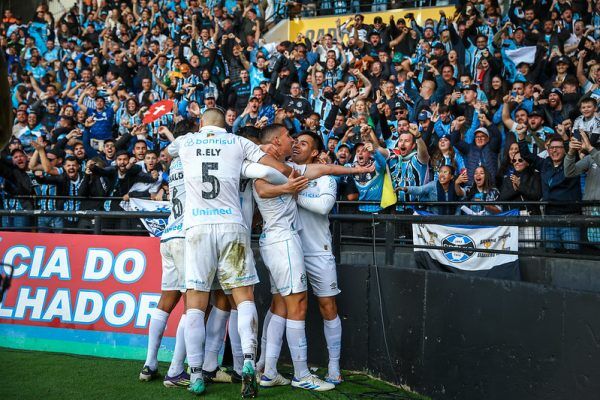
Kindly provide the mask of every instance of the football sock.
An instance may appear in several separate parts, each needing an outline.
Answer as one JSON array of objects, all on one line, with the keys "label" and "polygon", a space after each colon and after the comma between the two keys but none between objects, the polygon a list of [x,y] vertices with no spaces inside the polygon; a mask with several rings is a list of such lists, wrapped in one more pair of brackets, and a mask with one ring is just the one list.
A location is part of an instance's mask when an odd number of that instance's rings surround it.
[{"label": "football sock", "polygon": [[236,309],[232,309],[230,314],[228,330],[229,334],[232,352],[233,362],[233,367],[234,371],[241,375],[242,371],[243,361],[243,353],[241,344],[240,337],[238,330],[238,312]]},{"label": "football sock", "polygon": [[203,361],[204,351],[205,328],[204,321],[205,313],[198,309],[188,309],[186,313],[186,320],[184,332],[185,342],[187,353],[188,363],[191,369],[191,373],[190,382],[193,384],[198,379],[202,379],[202,375],[201,370]]},{"label": "football sock", "polygon": [[170,314],[162,310],[156,308],[151,317],[149,325],[148,342],[147,357],[145,363],[148,366],[153,370],[157,370],[158,364],[157,355],[169,315]]},{"label": "football sock", "polygon": [[184,332],[185,332],[185,319],[186,315],[184,313],[180,319],[177,330],[176,334],[176,338],[174,351],[172,360],[168,372],[168,374],[171,378],[180,374],[184,371],[184,363],[186,355]]},{"label": "football sock", "polygon": [[238,330],[240,337],[241,344],[244,355],[244,363],[250,362],[253,368],[255,367],[255,361],[254,363],[257,341],[257,335],[258,317],[256,307],[254,301],[242,301],[238,306]]},{"label": "football sock", "polygon": [[211,372],[216,370],[218,366],[218,355],[224,343],[226,324],[230,314],[228,311],[224,311],[216,307],[213,307],[210,312],[206,325],[205,351],[203,365],[203,370]]},{"label": "football sock", "polygon": [[277,375],[277,364],[281,349],[286,326],[286,319],[283,318],[277,315],[272,315],[267,332],[267,338],[266,353],[264,374],[271,379],[275,378]]},{"label": "football sock", "polygon": [[258,371],[264,371],[266,354],[267,338],[267,332],[269,323],[273,315],[270,309],[266,313],[263,323],[261,339],[260,357],[256,365]]},{"label": "football sock", "polygon": [[310,374],[307,364],[307,341],[305,331],[305,321],[288,320],[286,322],[286,336],[294,368],[294,377],[297,379],[302,379]]},{"label": "football sock", "polygon": [[332,377],[336,377],[340,375],[339,361],[340,359],[342,330],[341,320],[337,314],[333,320],[324,320],[324,331],[329,357],[328,374]]}]

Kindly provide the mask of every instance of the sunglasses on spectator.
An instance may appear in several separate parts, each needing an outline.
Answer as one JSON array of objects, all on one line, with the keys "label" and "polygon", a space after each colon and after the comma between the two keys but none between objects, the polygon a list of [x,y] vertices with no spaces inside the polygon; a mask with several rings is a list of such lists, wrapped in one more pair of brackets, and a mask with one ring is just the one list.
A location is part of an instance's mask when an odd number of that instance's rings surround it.
[{"label": "sunglasses on spectator", "polygon": [[515,163],[520,163],[524,162],[524,159],[520,158],[517,159],[517,158],[513,159],[512,160],[513,165]]}]

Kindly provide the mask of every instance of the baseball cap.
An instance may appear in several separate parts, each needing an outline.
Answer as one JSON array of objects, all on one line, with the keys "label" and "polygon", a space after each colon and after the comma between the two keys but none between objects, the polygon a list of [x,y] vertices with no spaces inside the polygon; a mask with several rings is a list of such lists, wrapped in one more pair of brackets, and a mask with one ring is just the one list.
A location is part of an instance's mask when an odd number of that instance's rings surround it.
[{"label": "baseball cap", "polygon": [[562,56],[557,59],[556,64],[562,64],[560,63],[566,64],[570,64],[570,62],[568,58],[564,56]]},{"label": "baseball cap", "polygon": [[549,93],[550,94],[554,94],[558,95],[562,100],[563,92],[558,88],[552,88]]},{"label": "baseball cap", "polygon": [[483,127],[479,127],[481,128],[476,129],[474,133],[480,132],[484,134],[489,137],[489,133],[487,129]]},{"label": "baseball cap", "polygon": [[541,110],[537,109],[533,109],[528,115],[528,117],[532,117],[537,116],[543,118],[545,117]]},{"label": "baseball cap", "polygon": [[428,120],[431,118],[431,114],[430,112],[426,110],[422,110],[418,115],[418,121],[423,121]]},{"label": "baseball cap", "polygon": [[440,42],[436,42],[433,46],[434,49],[445,49],[445,48],[444,44]]}]

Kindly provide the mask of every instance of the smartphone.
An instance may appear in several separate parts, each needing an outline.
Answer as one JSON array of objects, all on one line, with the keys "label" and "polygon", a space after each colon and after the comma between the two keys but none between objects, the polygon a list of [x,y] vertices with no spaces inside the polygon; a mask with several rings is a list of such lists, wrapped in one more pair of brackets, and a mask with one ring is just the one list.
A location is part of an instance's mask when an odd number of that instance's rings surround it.
[{"label": "smartphone", "polygon": [[573,132],[573,137],[578,140],[580,141],[582,140],[581,136],[580,131],[579,129],[574,129]]}]

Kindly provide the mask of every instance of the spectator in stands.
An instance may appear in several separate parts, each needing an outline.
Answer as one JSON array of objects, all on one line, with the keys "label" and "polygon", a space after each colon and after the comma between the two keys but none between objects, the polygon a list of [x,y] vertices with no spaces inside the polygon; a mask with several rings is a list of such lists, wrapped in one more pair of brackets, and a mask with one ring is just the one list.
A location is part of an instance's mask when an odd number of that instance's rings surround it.
[{"label": "spectator in stands", "polygon": [[[473,184],[465,187],[465,201],[473,202],[492,202],[497,200],[499,196],[499,192],[495,185],[491,174],[484,166],[480,166],[475,169],[473,177]],[[486,205],[482,206],[475,204],[474,205],[464,206],[460,209],[467,214],[492,215],[501,212],[501,207],[496,205]]]},{"label": "spectator in stands", "polygon": [[[502,201],[531,202],[538,201],[542,195],[540,175],[539,172],[535,171],[521,155],[518,151],[518,146],[515,142],[514,146],[517,146],[517,152],[513,153],[510,162],[512,167],[503,178],[502,184],[498,200]],[[523,215],[539,214],[539,207],[528,205],[521,205],[516,207],[510,206],[506,208],[511,209],[515,208],[520,210]]]},{"label": "spectator in stands", "polygon": [[[562,203],[560,204],[551,204],[545,207],[545,213],[549,215],[580,214],[580,206],[576,203],[581,200],[581,185],[578,177],[567,177],[564,170],[565,144],[560,136],[550,136],[548,147],[548,158],[542,158],[532,154],[526,141],[526,127],[521,127],[517,132],[519,137],[519,151],[525,160],[540,172],[542,184],[542,199],[549,202]],[[575,250],[579,248],[579,243],[563,243],[563,241],[572,242],[579,242],[580,238],[579,228],[561,227],[548,227],[543,229],[544,241],[547,248]]]},{"label": "spectator in stands", "polygon": [[[587,133],[582,132],[579,141],[574,135],[571,139],[568,153],[565,158],[564,165],[565,176],[570,178],[585,174],[585,188],[583,200],[589,201],[600,200],[600,152],[597,147],[592,146]],[[596,243],[600,243],[600,230],[597,228],[588,228],[588,242]],[[584,215],[596,216],[600,216],[600,207],[596,206],[587,206],[583,208]],[[576,161],[579,154],[581,159]]]},{"label": "spectator in stands", "polygon": [[[406,193],[412,196],[416,201],[431,202],[458,202],[465,193],[461,185],[467,182],[468,177],[465,170],[455,179],[455,171],[453,165],[443,165],[438,169],[437,179],[421,186],[413,186],[399,187],[398,190]],[[446,206],[429,206],[428,209],[432,212],[439,215],[452,215],[456,213],[456,205],[448,205]]]},{"label": "spectator in stands", "polygon": [[[235,133],[247,127],[258,129],[277,120],[293,132],[308,130],[319,134],[331,160],[339,164],[376,163],[376,172],[339,180],[341,198],[380,202],[385,171],[389,168],[395,189],[414,186],[408,193],[398,190],[400,204],[425,187],[437,187],[440,171],[451,165],[456,183],[466,168],[471,197],[495,198],[494,183],[501,187],[500,198],[540,200],[534,184],[525,183],[540,173],[543,200],[573,202],[582,197],[581,186],[577,184],[579,168],[560,177],[563,166],[554,132],[578,150],[564,164],[589,166],[583,197],[596,199],[592,155],[577,159],[581,132],[587,132],[590,145],[596,147],[600,133],[597,102],[600,97],[600,42],[597,30],[585,28],[598,20],[585,6],[575,13],[564,1],[527,6],[485,7],[459,2],[456,13],[418,21],[416,10],[401,17],[374,16],[373,25],[361,13],[322,30],[329,33],[311,39],[301,34],[283,42],[267,43],[262,37],[272,20],[299,13],[304,3],[267,2],[267,8],[258,0],[242,5],[213,3],[200,7],[198,2],[144,2],[86,2],[57,16],[56,24],[43,6],[27,28],[8,10],[0,30],[0,46],[8,60],[14,122],[12,148],[2,154],[5,208],[74,209],[75,203],[50,201],[34,204],[10,195],[63,192],[55,178],[65,175],[69,154],[74,156],[88,181],[87,196],[125,196],[136,182],[145,187],[139,193],[147,196],[164,183],[160,178],[150,181],[153,169],[160,176],[168,172],[155,166],[169,164],[153,161],[170,142],[158,130],[195,122],[208,106],[226,109],[227,129]],[[331,1],[315,3],[320,14],[368,11],[357,2]],[[145,113],[157,100],[173,100],[173,110],[150,124],[142,124]],[[118,201],[81,201],[83,209],[119,210]],[[548,206],[547,214],[579,213],[577,207]],[[375,1],[366,8],[381,11],[399,3]],[[360,205],[361,212],[380,212],[379,205]],[[28,177],[29,157],[40,181]],[[546,230],[559,239],[572,231]],[[34,148],[42,142],[47,160]],[[72,177],[77,166],[68,161]],[[510,53],[518,48],[519,59]]]}]

